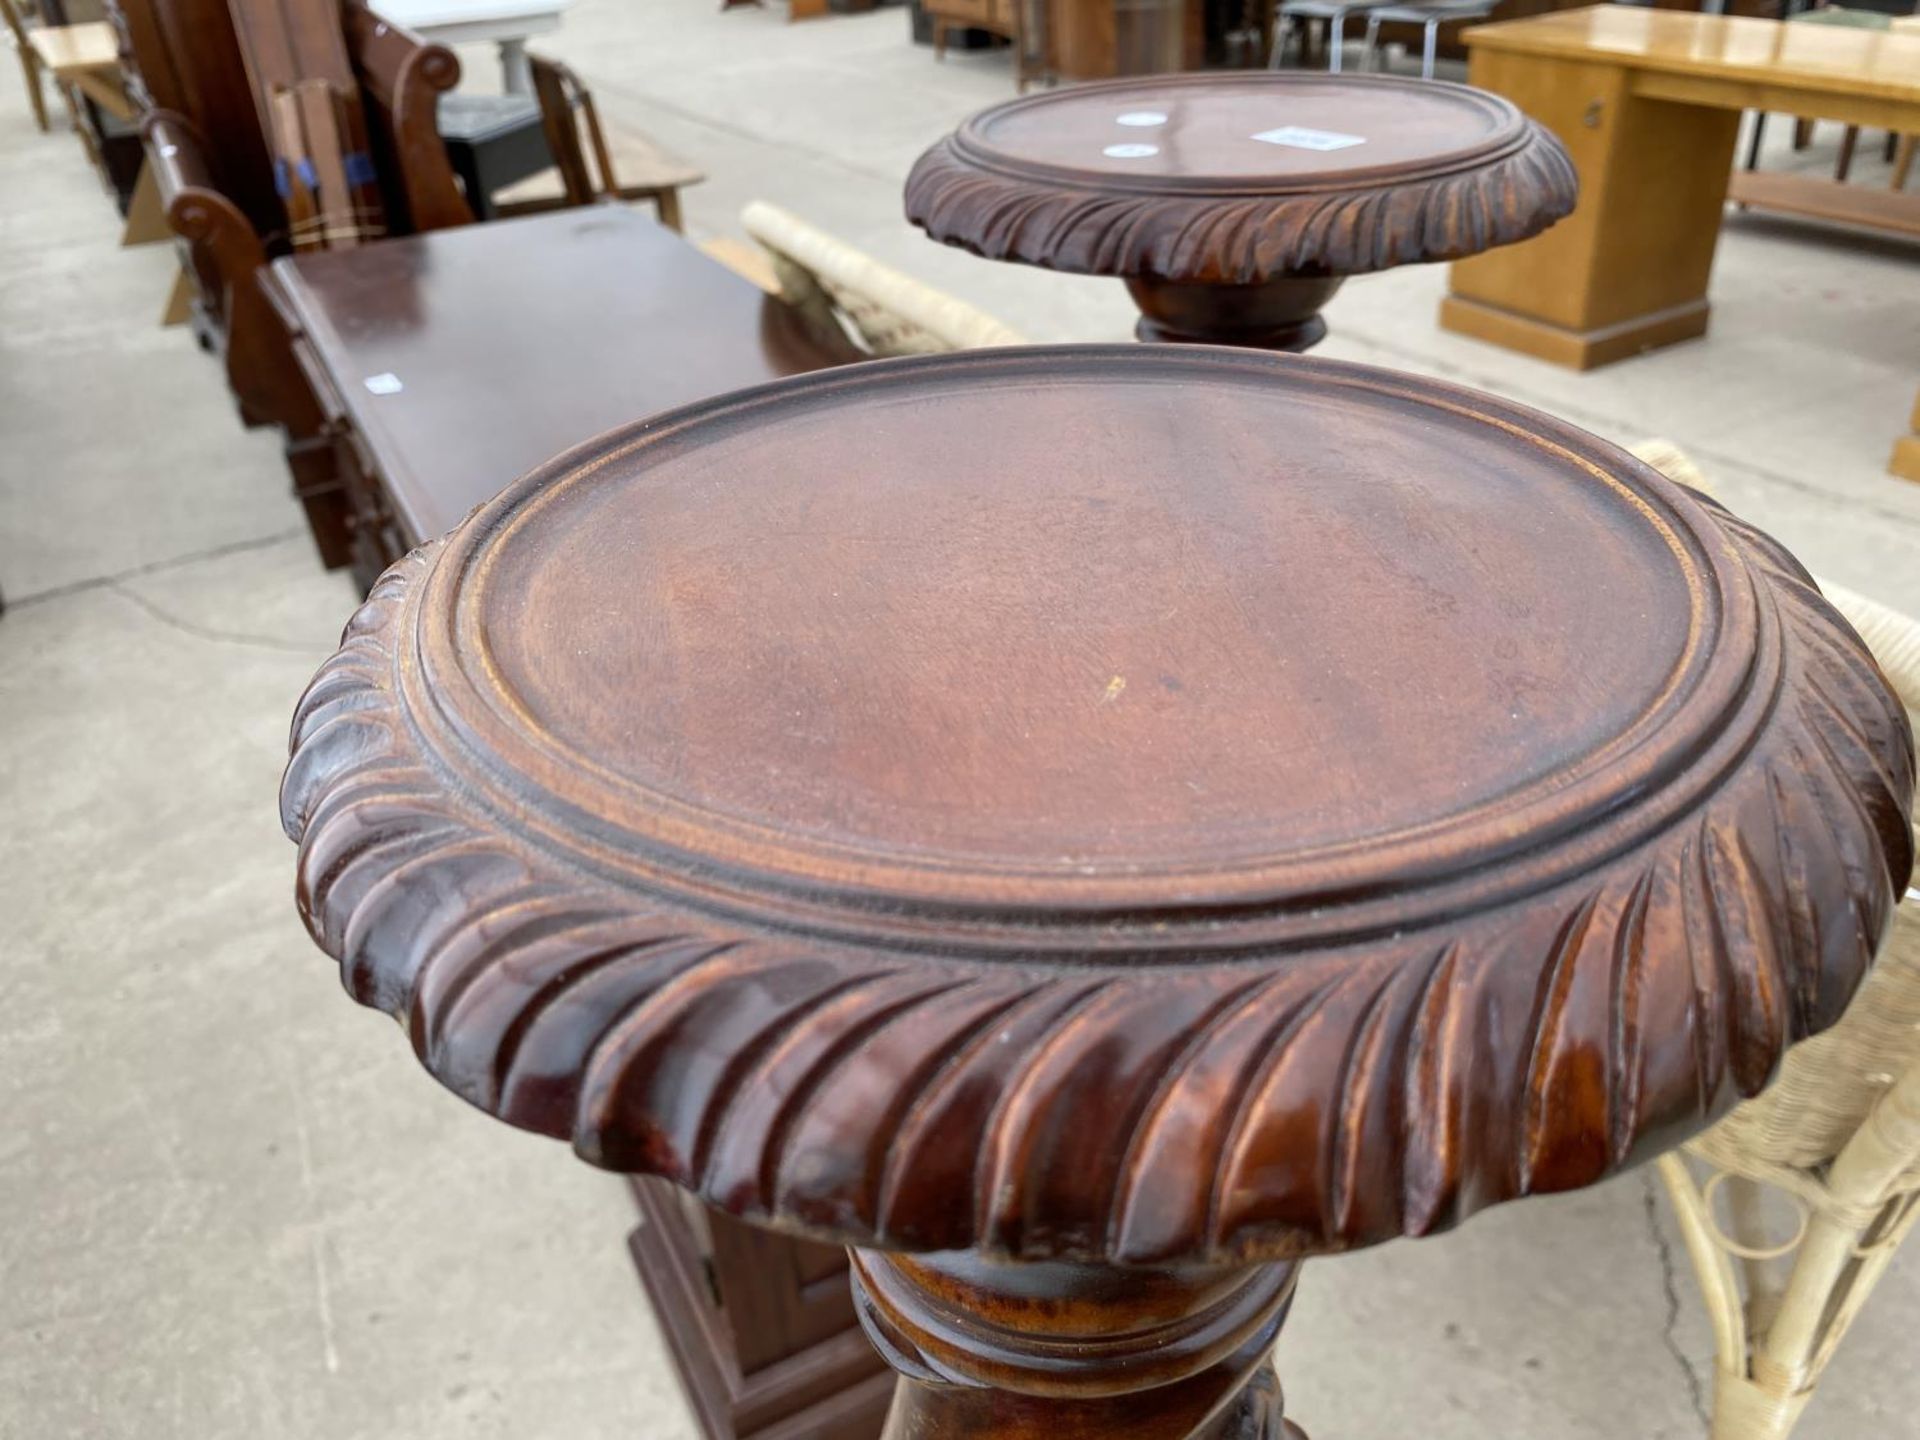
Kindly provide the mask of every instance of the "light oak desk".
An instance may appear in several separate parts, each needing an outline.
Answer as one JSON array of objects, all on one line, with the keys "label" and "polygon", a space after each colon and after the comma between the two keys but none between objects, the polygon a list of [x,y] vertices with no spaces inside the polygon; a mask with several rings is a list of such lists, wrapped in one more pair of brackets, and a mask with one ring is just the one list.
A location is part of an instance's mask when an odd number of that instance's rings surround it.
[{"label": "light oak desk", "polygon": [[[1706,332],[1708,280],[1729,183],[1740,113],[1748,108],[1830,119],[1905,133],[1920,131],[1920,35],[1786,24],[1768,20],[1602,5],[1468,29],[1471,84],[1505,95],[1563,139],[1580,174],[1581,196],[1574,214],[1539,237],[1456,263],[1440,316],[1443,327],[1573,368],[1592,368]],[[1832,182],[1776,176],[1740,177],[1732,198],[1787,210],[1818,186],[1830,213]],[[1849,187],[1884,212],[1874,223],[1907,221],[1920,234],[1920,197]]]}]

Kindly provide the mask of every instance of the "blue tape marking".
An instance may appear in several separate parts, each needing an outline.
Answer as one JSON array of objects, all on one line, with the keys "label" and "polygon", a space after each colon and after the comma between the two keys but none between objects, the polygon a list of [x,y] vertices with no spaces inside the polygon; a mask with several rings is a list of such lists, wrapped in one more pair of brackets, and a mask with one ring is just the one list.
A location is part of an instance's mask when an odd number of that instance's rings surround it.
[{"label": "blue tape marking", "polygon": [[291,193],[291,187],[289,171],[285,158],[275,160],[274,173],[274,180],[276,192],[283,200],[289,198]]},{"label": "blue tape marking", "polygon": [[359,186],[371,185],[377,182],[377,173],[370,156],[364,152],[351,152],[343,157],[346,179],[350,185]]},{"label": "blue tape marking", "polygon": [[318,189],[317,175],[312,160],[303,156],[298,163],[298,173],[304,184],[310,189]]}]

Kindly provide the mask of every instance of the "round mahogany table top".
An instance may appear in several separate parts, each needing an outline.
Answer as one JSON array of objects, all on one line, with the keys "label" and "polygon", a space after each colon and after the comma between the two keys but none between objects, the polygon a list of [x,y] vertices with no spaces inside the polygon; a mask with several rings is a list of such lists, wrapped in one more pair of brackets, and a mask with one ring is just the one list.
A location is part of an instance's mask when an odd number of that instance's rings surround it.
[{"label": "round mahogany table top", "polygon": [[471,1102],[613,1168],[662,1173],[742,1217],[853,1243],[1144,1263],[1306,1254],[1435,1229],[1492,1200],[1588,1183],[1764,1083],[1785,1044],[1838,1018],[1908,873],[1912,749],[1903,713],[1857,639],[1778,545],[1589,434],[1491,397],[1382,370],[1202,347],[1089,346],[999,350],[850,367],[720,398],[608,434],[527,477],[384,577],[300,705],[283,799],[307,922],[359,998],[402,1017],[427,1067]]},{"label": "round mahogany table top", "polygon": [[1455,258],[1533,235],[1572,210],[1578,181],[1560,142],[1502,97],[1461,85],[1397,77],[1262,71],[1138,77],[1048,91],[983,110],[920,157],[905,186],[906,215],[934,238],[986,255],[1075,272],[1248,284],[1284,275],[1361,273],[1415,261]]}]

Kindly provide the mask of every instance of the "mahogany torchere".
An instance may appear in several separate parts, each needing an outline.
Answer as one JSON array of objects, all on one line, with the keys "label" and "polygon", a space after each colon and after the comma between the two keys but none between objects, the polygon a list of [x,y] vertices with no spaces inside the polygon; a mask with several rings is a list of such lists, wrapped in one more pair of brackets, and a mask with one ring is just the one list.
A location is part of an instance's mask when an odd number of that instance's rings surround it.
[{"label": "mahogany torchere", "polygon": [[282,799],[305,920],[357,999],[400,1017],[428,1070],[473,1104],[613,1170],[664,1176],[753,1224],[853,1246],[857,1306],[900,1383],[890,1437],[1277,1437],[1284,1421],[1269,1354],[1302,1258],[1445,1228],[1488,1203],[1582,1186],[1676,1142],[1767,1079],[1784,1047],[1841,1014],[1909,873],[1913,746],[1904,715],[1857,638],[1777,544],[1601,441],[1527,409],[1421,378],[1237,350],[1105,346],[999,350],[850,367],[736,393],[610,433],[532,474],[384,576],[299,705]]},{"label": "mahogany torchere", "polygon": [[932,237],[990,258],[1124,279],[1143,316],[1135,330],[1141,340],[1190,341],[1301,351],[1327,332],[1320,311],[1348,275],[1468,255],[1533,236],[1572,210],[1576,175],[1561,143],[1501,97],[1457,85],[1392,77],[1260,72],[1163,76],[1065,88],[995,106],[971,118],[919,158],[905,185],[905,214]]}]

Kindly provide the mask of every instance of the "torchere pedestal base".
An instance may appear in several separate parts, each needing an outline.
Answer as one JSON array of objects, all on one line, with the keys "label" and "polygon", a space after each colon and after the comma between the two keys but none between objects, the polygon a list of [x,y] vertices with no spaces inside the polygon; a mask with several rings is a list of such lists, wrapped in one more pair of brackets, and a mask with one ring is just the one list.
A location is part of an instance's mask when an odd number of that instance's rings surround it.
[{"label": "torchere pedestal base", "polygon": [[1291,276],[1254,284],[1223,284],[1172,282],[1152,277],[1128,278],[1126,287],[1143,314],[1134,331],[1138,339],[1148,342],[1216,344],[1299,353],[1310,349],[1326,336],[1327,326],[1319,312],[1343,283],[1343,276]]}]

